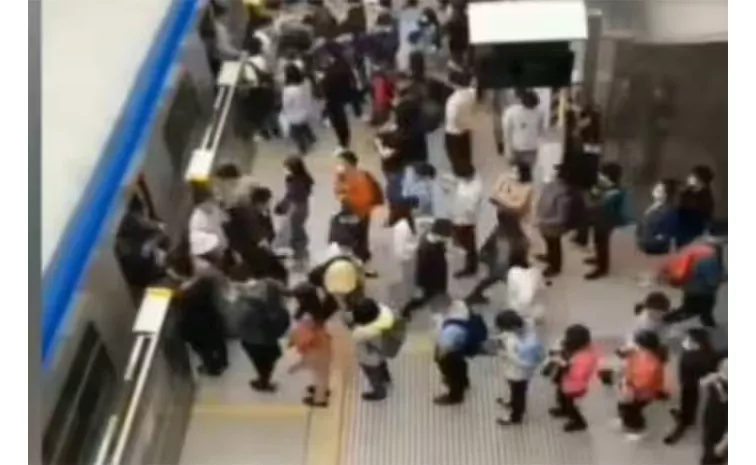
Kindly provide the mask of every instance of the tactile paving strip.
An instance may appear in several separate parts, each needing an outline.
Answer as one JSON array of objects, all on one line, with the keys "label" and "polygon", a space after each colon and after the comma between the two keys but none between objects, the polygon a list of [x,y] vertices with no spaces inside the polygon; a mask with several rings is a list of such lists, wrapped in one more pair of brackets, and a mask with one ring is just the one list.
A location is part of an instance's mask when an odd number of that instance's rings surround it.
[{"label": "tactile paving strip", "polygon": [[[464,405],[451,407],[436,407],[431,399],[443,389],[430,353],[405,353],[390,364],[396,385],[388,400],[376,404],[363,402],[354,395],[353,418],[345,425],[349,433],[341,465],[455,465],[464,464],[487,465],[532,465],[555,464],[577,465],[686,464],[696,463],[698,433],[692,433],[683,444],[670,448],[660,443],[664,428],[669,427],[669,419],[662,406],[649,408],[648,417],[653,427],[647,439],[639,443],[627,443],[621,434],[611,430],[608,425],[614,413],[613,395],[597,386],[582,408],[591,426],[589,433],[568,435],[561,431],[562,423],[549,418],[547,410],[553,403],[553,387],[545,379],[535,378],[529,396],[529,409],[524,426],[504,429],[496,425],[494,419],[503,412],[495,403],[495,398],[506,394],[506,387],[497,361],[492,358],[479,358],[472,363],[470,372],[472,388]],[[363,381],[356,383],[356,389],[362,389]]]}]

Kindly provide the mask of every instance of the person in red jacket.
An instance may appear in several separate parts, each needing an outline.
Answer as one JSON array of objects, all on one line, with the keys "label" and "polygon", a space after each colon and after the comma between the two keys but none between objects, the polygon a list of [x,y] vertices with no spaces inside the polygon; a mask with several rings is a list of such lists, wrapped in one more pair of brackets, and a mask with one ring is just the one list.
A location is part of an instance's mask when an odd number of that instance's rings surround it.
[{"label": "person in red jacket", "polygon": [[373,106],[373,112],[371,120],[371,124],[375,126],[379,126],[385,123],[389,118],[396,92],[396,85],[388,64],[378,64],[376,69],[373,74],[371,85],[371,95]]},{"label": "person in red jacket", "polygon": [[583,431],[587,429],[587,423],[576,403],[579,399],[583,398],[588,391],[589,385],[591,380],[597,372],[599,358],[597,352],[592,344],[590,330],[585,326],[577,324],[569,326],[566,330],[559,349],[550,353],[549,365],[554,367],[554,380],[557,385],[556,400],[558,405],[548,410],[551,416],[557,418],[566,418],[567,420],[563,428],[565,432],[572,432]]}]

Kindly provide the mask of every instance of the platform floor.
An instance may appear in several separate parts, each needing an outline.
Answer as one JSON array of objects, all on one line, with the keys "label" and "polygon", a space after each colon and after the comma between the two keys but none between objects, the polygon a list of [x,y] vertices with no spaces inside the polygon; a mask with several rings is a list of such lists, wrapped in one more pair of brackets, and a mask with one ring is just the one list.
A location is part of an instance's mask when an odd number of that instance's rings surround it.
[{"label": "platform floor", "polygon": [[[565,435],[546,412],[553,399],[553,387],[541,379],[535,381],[529,396],[529,411],[524,427],[504,430],[494,423],[499,410],[493,399],[507,392],[497,361],[489,358],[475,359],[471,369],[472,391],[466,404],[450,408],[435,407],[431,401],[441,386],[432,358],[428,314],[413,319],[411,335],[401,355],[391,363],[396,385],[387,401],[373,405],[362,402],[359,397],[363,381],[349,360],[348,345],[340,345],[341,364],[334,376],[332,403],[328,409],[308,411],[299,404],[307,380],[304,374],[287,375],[288,357],[280,362],[275,377],[281,389],[274,395],[259,395],[246,385],[255,373],[236,342],[230,344],[232,359],[230,371],[220,380],[202,380],[196,407],[183,455],[182,465],[389,465],[416,465],[473,463],[477,465],[591,464],[645,465],[649,464],[686,465],[697,462],[699,432],[693,432],[674,448],[662,445],[661,438],[672,422],[667,412],[672,403],[660,403],[649,408],[650,434],[640,443],[629,443],[609,426],[615,415],[613,393],[597,385],[583,404],[591,428],[587,434]],[[637,276],[651,264],[634,252],[630,231],[621,231],[613,240],[614,263],[611,277],[597,282],[586,282],[582,276],[587,270],[581,261],[587,252],[565,245],[565,272],[548,291],[549,301],[545,327],[551,338],[569,323],[580,322],[590,326],[598,343],[607,349],[620,343],[633,319],[632,307],[649,290],[638,285]],[[337,206],[332,191],[335,140],[330,129],[321,126],[319,145],[305,160],[317,182],[308,225],[314,257],[325,247],[328,219]],[[396,267],[390,258],[389,237],[380,213],[374,217],[371,240],[379,278],[370,282],[370,294],[390,303]],[[506,165],[495,153],[489,113],[481,108],[474,141],[475,162],[487,188]],[[293,150],[289,144],[281,141],[261,144],[252,162],[252,173],[281,196],[283,180],[281,162]],[[378,173],[378,157],[373,148],[370,133],[362,122],[353,119],[354,149],[364,166]],[[546,143],[540,155],[541,173],[558,160],[559,146]],[[230,157],[251,150],[229,136],[223,145],[221,156]],[[484,237],[494,222],[493,208],[486,204],[478,235]],[[489,317],[502,303],[502,286],[491,290],[492,308],[483,310]],[[726,288],[717,311],[723,328],[718,338],[726,338]],[[471,288],[473,280],[453,281],[453,292],[460,295]],[[540,240],[534,237],[534,249],[540,248]]]}]

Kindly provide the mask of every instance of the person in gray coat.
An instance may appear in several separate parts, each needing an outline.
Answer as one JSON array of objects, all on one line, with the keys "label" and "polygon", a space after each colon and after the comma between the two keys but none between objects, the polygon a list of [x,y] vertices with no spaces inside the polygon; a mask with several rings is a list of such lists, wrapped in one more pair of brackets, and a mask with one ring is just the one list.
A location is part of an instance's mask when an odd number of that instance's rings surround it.
[{"label": "person in gray coat", "polygon": [[553,178],[548,180],[541,190],[536,207],[536,222],[544,241],[546,249],[545,254],[539,255],[538,259],[546,263],[547,267],[543,275],[547,278],[560,274],[562,269],[562,248],[561,239],[566,230],[570,204],[570,200],[568,188],[563,179],[563,171],[559,165]]}]

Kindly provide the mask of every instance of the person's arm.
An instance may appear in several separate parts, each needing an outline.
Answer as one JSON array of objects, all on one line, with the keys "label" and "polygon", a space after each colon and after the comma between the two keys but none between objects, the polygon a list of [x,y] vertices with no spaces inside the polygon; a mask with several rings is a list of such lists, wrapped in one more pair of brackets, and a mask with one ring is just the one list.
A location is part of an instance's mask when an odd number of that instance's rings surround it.
[{"label": "person's arm", "polygon": [[241,56],[241,52],[232,42],[230,33],[224,24],[216,24],[215,28],[216,30],[216,47],[222,58],[236,59]]}]

